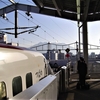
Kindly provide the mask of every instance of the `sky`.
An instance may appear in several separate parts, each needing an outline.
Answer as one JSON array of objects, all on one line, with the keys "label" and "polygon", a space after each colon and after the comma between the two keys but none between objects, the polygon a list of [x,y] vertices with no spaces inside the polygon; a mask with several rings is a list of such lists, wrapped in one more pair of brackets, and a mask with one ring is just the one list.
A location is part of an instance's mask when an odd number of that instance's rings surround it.
[{"label": "sky", "polygon": [[[64,19],[59,18],[50,16],[43,15],[39,14],[31,13],[32,18],[29,17],[25,14],[26,12],[18,10],[18,26],[21,27],[31,27],[39,25],[40,27],[33,33],[27,34],[29,33],[25,33],[18,35],[18,38],[15,38],[14,35],[8,35],[7,33],[7,40],[8,42],[19,43],[20,45],[21,46],[26,47],[30,47],[40,42],[60,43],[64,43],[68,44],[73,43],[77,41],[78,41],[78,29],[77,22],[75,21]],[[99,35],[100,29],[100,22],[98,21],[96,22],[89,22],[88,25],[88,43],[93,45],[97,45],[100,46],[100,33]],[[0,17],[0,29],[3,28],[13,28],[14,26],[14,12],[12,12],[6,15],[6,16],[8,19],[8,21]],[[35,5],[32,0],[13,0],[17,3],[19,3],[31,5],[35,6]],[[11,4],[9,1],[10,0],[0,0],[0,9],[7,6]],[[97,50],[95,51],[91,50],[91,52],[95,52],[100,53],[98,49],[98,52]],[[82,41],[82,32],[81,34],[81,43]],[[11,31],[14,32],[14,30]],[[22,29],[21,31],[23,31]]]}]

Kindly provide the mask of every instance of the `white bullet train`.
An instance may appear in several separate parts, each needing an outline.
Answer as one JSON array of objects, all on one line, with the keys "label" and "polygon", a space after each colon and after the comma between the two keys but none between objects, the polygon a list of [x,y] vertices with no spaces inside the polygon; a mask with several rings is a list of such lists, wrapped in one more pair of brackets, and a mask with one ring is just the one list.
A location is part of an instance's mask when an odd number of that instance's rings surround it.
[{"label": "white bullet train", "polygon": [[8,45],[0,44],[0,100],[6,100],[14,96],[31,86],[48,75],[48,65],[47,61],[44,56],[40,53],[39,52],[31,51],[27,49],[19,47],[12,46]]}]

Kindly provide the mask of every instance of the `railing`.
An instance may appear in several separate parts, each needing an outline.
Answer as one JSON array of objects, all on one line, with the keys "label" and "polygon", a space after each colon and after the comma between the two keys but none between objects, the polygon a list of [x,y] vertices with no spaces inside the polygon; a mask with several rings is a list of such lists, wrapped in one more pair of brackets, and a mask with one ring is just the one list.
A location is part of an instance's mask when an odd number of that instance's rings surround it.
[{"label": "railing", "polygon": [[[100,63],[96,62],[89,62],[87,68],[88,66],[88,73],[100,73]],[[77,64],[76,61],[73,65],[72,71],[70,72],[74,73],[77,73]]]},{"label": "railing", "polygon": [[62,74],[62,80],[61,78],[62,84],[62,92],[66,92],[68,90],[70,78],[70,73],[71,75],[70,71],[71,63],[69,61],[66,66],[62,66],[61,70]]},{"label": "railing", "polygon": [[57,79],[55,75],[50,75],[40,81],[34,85],[25,90],[12,98],[9,100],[57,100]]},{"label": "railing", "polygon": [[90,63],[89,65],[88,72],[91,73],[100,73],[100,63]]},{"label": "railing", "polygon": [[60,92],[61,94],[62,88],[62,83],[61,78],[62,80],[62,75],[61,70],[59,71],[54,75],[57,77],[57,96],[58,96]]},{"label": "railing", "polygon": [[15,96],[9,99],[12,100],[22,100],[20,99],[25,100],[57,100],[59,93],[64,92],[66,92],[68,88],[69,81],[70,75],[70,64],[69,62],[66,66],[62,66],[62,69],[55,74],[53,75],[49,75],[43,79],[41,80],[37,83],[27,89]]}]

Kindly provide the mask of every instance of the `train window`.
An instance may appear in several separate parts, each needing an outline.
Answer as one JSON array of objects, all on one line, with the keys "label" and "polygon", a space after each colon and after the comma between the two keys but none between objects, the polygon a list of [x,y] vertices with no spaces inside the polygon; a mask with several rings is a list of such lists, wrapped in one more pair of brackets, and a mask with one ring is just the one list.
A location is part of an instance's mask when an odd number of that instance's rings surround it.
[{"label": "train window", "polygon": [[47,68],[45,63],[45,73],[47,76]]},{"label": "train window", "polygon": [[19,77],[15,77],[12,82],[13,90],[13,96],[17,95],[18,93],[22,92],[22,81],[21,76],[17,76]]},{"label": "train window", "polygon": [[0,100],[6,100],[7,96],[6,91],[6,86],[4,82],[0,82]]},{"label": "train window", "polygon": [[30,87],[31,85],[32,87],[32,73],[30,72],[31,73],[27,73],[26,76],[26,88]]}]

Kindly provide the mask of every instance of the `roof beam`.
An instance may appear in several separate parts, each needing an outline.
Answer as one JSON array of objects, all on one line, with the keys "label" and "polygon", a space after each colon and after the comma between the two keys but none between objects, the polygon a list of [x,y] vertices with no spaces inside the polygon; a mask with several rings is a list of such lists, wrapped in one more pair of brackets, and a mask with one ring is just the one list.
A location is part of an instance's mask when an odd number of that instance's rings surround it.
[{"label": "roof beam", "polygon": [[95,17],[95,15],[96,14],[99,4],[100,0],[96,0],[95,8],[94,9],[93,13],[94,17],[93,15],[93,21]]},{"label": "roof beam", "polygon": [[[16,3],[16,4],[11,5],[3,8],[1,9],[0,10],[0,16],[2,16],[5,12],[6,14],[12,12],[13,10],[14,12],[16,7],[16,10],[18,10],[27,11],[35,13],[39,13],[39,9],[40,10],[38,7],[29,5],[21,4]],[[15,6],[15,5],[16,5],[17,6]]]},{"label": "roof beam", "polygon": [[[38,7],[29,5],[16,3],[16,9],[19,10],[23,11],[27,11],[35,13],[38,13],[39,15],[39,12],[41,14],[53,16],[60,17],[58,14],[56,9],[51,10],[53,9],[43,8],[41,12],[40,11],[40,9]],[[15,5],[14,4],[9,6],[8,6],[1,9],[0,10],[0,16],[2,16],[5,12],[6,14],[9,13],[13,11],[15,11]],[[74,20],[76,20],[76,15],[74,12],[72,16],[72,13],[66,12],[62,12],[62,18]]]},{"label": "roof beam", "polygon": [[62,4],[61,0],[55,0],[57,4],[59,9],[62,11],[63,11],[63,2]]},{"label": "roof beam", "polygon": [[43,3],[39,0],[32,0],[39,8],[43,8],[44,7]]},{"label": "roof beam", "polygon": [[15,5],[11,5],[6,7],[5,7],[1,9],[0,10],[0,16],[1,16],[6,13],[6,14],[11,12],[15,10]]},{"label": "roof beam", "polygon": [[76,0],[77,12],[77,18],[78,24],[79,26],[80,16],[80,0]]},{"label": "roof beam", "polygon": [[100,0],[96,0],[96,2],[93,14],[95,14],[96,11],[99,5]]},{"label": "roof beam", "polygon": [[83,20],[86,21],[87,19],[89,6],[90,0],[84,0],[84,9],[83,16]]},{"label": "roof beam", "polygon": [[56,1],[57,0],[52,0],[55,7],[56,8],[59,15],[60,17],[61,15],[61,11],[60,13],[61,10],[58,5]]}]

